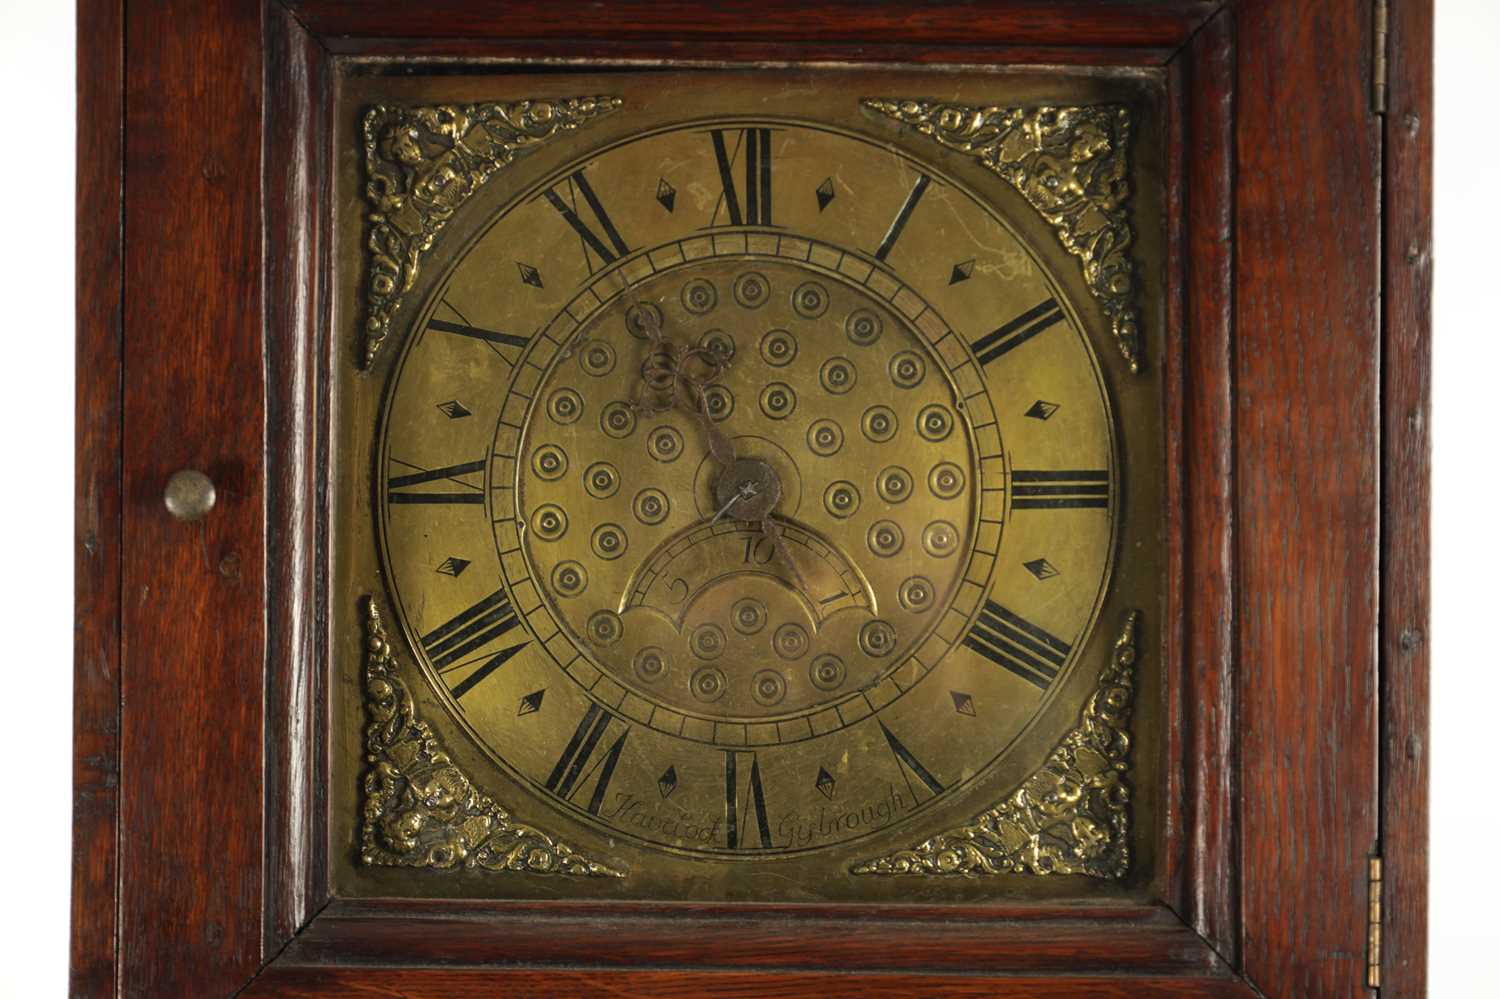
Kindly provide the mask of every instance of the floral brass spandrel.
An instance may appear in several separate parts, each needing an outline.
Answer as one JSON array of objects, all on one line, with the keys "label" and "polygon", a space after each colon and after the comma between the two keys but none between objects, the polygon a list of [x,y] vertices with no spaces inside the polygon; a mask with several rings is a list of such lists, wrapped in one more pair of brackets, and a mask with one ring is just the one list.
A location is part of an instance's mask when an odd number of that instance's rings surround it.
[{"label": "floral brass spandrel", "polygon": [[367,183],[367,261],[361,365],[368,368],[388,335],[393,316],[417,278],[422,259],[454,212],[495,173],[528,149],[599,118],[622,105],[618,97],[584,96],[549,100],[537,99],[503,103],[406,107],[379,105],[368,110],[362,123]]},{"label": "floral brass spandrel", "polygon": [[862,106],[909,126],[945,146],[974,157],[1016,189],[1049,223],[1066,251],[1080,261],[1085,282],[1110,321],[1113,338],[1133,373],[1141,369],[1137,270],[1131,253],[1134,236],[1125,208],[1130,192],[1127,154],[1132,129],[1129,110],[1122,105],[1017,107],[976,106],[919,99],[865,98]]},{"label": "floral brass spandrel", "polygon": [[978,877],[1005,874],[1039,875],[1072,874],[1107,879],[1122,879],[1130,867],[1130,716],[1135,693],[1140,613],[1131,611],[1114,646],[1112,657],[1082,713],[1080,723],[1051,751],[1046,762],[1002,802],[959,827],[933,837],[913,847],[857,864],[850,870],[857,875]]},{"label": "floral brass spandrel", "polygon": [[500,804],[478,790],[451,760],[427,724],[418,718],[413,698],[399,674],[384,624],[372,597],[364,600],[366,651],[364,679],[368,722],[365,741],[367,769],[363,781],[364,800],[360,855],[365,865],[437,869],[471,869],[539,875],[624,877],[620,868],[586,856],[568,844],[516,820]]}]

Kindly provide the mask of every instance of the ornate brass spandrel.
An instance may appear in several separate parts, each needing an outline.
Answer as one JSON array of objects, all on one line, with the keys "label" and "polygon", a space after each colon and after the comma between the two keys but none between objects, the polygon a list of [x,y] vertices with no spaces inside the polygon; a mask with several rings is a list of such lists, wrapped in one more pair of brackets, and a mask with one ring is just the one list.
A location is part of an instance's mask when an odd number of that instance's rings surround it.
[{"label": "ornate brass spandrel", "polygon": [[368,260],[365,287],[362,365],[368,369],[389,332],[393,316],[417,278],[421,260],[453,213],[498,170],[511,163],[523,151],[583,125],[622,106],[619,97],[583,96],[549,100],[538,99],[513,102],[411,107],[376,105],[365,114],[363,128],[366,179]]},{"label": "ornate brass spandrel", "polygon": [[418,718],[413,698],[398,671],[383,622],[373,597],[364,598],[366,642],[365,688],[368,722],[365,741],[367,769],[363,782],[364,799],[360,858],[365,865],[439,869],[477,869],[528,874],[624,878],[620,867],[590,858],[568,844],[516,820],[499,803],[481,792],[451,760],[427,724]]},{"label": "ornate brass spandrel", "polygon": [[1000,803],[963,825],[903,850],[857,864],[850,869],[856,875],[960,876],[1073,874],[1116,880],[1128,873],[1131,787],[1128,780],[1131,712],[1135,692],[1140,612],[1130,612],[1096,689],[1082,711],[1081,720],[1050,753],[1045,764]]},{"label": "ornate brass spandrel", "polygon": [[1138,280],[1131,250],[1135,238],[1125,207],[1130,193],[1127,154],[1132,128],[1130,111],[1122,105],[1017,107],[975,106],[918,99],[865,98],[862,106],[908,125],[942,145],[973,156],[1016,189],[1047,221],[1068,253],[1079,259],[1087,286],[1108,317],[1115,342],[1134,373],[1140,370],[1139,308],[1136,303]]}]

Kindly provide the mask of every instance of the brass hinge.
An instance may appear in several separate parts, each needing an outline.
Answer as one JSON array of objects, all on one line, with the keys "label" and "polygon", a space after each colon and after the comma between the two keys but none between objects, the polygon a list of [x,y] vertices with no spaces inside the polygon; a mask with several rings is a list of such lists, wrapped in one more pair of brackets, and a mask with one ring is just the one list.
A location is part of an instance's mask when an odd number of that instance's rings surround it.
[{"label": "brass hinge", "polygon": [[1371,989],[1379,989],[1381,982],[1382,888],[1382,858],[1378,856],[1371,856],[1368,863],[1367,985]]},{"label": "brass hinge", "polygon": [[1387,47],[1389,12],[1389,0],[1374,0],[1373,52],[1372,69],[1372,109],[1377,114],[1384,114],[1386,110],[1386,99],[1388,66]]}]

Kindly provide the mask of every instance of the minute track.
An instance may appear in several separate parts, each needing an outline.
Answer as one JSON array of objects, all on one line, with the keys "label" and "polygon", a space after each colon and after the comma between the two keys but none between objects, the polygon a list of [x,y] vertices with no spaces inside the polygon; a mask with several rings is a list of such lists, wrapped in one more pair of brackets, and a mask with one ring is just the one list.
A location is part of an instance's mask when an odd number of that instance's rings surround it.
[{"label": "minute track", "polygon": [[[725,861],[833,848],[869,835],[859,815],[915,816],[979,778],[1032,716],[1030,705],[1001,710],[1015,675],[961,649],[988,593],[1025,610],[998,582],[1007,572],[1033,581],[1010,534],[1058,559],[1045,513],[1027,514],[1025,488],[1095,484],[1014,481],[1013,455],[1064,470],[1108,469],[1106,407],[1084,393],[1093,369],[1066,302],[1003,225],[972,209],[963,185],[852,137],[784,121],[739,118],[650,133],[556,170],[461,254],[439,295],[448,323],[524,338],[524,345],[432,327],[401,362],[389,427],[393,443],[445,429],[468,455],[475,427],[493,432],[486,468],[397,469],[401,482],[385,494],[484,492],[493,548],[464,571],[465,598],[431,564],[456,551],[471,559],[465,514],[435,505],[390,515],[399,609],[437,600],[442,621],[500,585],[515,623],[493,618],[440,650],[420,646],[424,669],[442,670],[438,691],[490,761],[612,838]],[[666,339],[733,355],[706,419],[743,455],[768,462],[786,494],[775,510],[801,580],[756,528],[713,494],[716,470],[698,416],[628,407],[654,344],[625,314],[643,304],[661,310]],[[1065,355],[1079,373],[1019,387],[1028,365],[982,361],[1001,339],[969,347],[998,329],[994,313],[1022,318],[1030,366]],[[1047,585],[1081,635],[1106,562],[1070,550],[1066,573]],[[1010,447],[1020,393],[1065,405],[1053,421],[1025,420],[1051,436]],[[1111,519],[1081,517],[1084,548],[1104,551]],[[934,697],[956,736],[936,743],[924,736]],[[425,388],[424,424],[406,414],[402,379]],[[408,565],[433,545],[422,577],[449,585],[418,584]],[[455,422],[434,407],[455,398],[473,415]],[[456,659],[450,654],[502,624],[509,628]],[[539,287],[516,278],[522,263],[546,278]],[[964,281],[949,284],[954,261],[973,262]],[[828,180],[839,199],[823,204],[811,194]],[[924,267],[940,234],[942,267]],[[505,366],[462,341],[495,347]],[[786,386],[787,400],[762,394],[772,382]]]}]

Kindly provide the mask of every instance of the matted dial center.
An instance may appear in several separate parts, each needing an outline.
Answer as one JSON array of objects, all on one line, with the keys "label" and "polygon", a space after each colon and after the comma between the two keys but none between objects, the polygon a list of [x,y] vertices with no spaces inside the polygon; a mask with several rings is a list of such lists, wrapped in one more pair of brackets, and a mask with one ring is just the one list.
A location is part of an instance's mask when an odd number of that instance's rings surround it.
[{"label": "matted dial center", "polygon": [[719,475],[715,488],[716,499],[720,509],[727,509],[729,517],[744,520],[761,520],[770,514],[782,497],[782,485],[771,464],[756,458],[739,458]]}]

